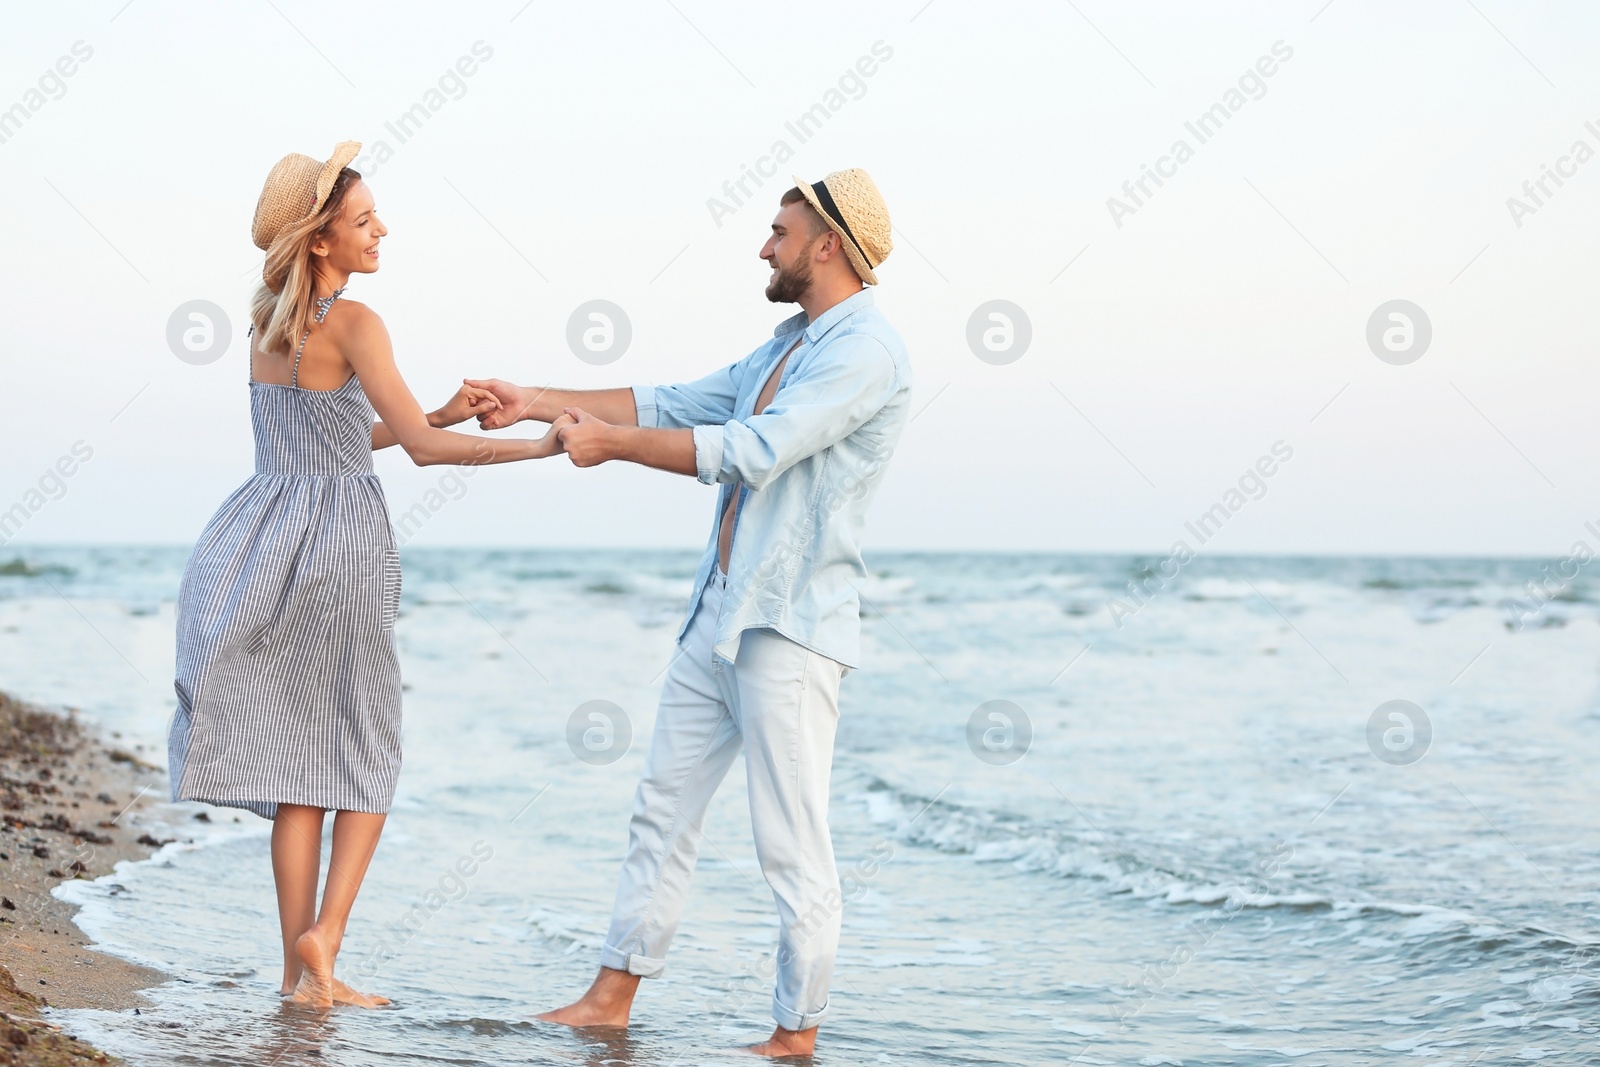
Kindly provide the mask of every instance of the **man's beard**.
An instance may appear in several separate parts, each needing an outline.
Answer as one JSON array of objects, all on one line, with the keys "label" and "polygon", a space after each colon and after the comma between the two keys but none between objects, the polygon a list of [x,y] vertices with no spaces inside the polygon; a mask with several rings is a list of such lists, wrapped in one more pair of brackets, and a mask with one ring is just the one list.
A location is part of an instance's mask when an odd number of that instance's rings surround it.
[{"label": "man's beard", "polygon": [[798,303],[811,287],[813,280],[810,258],[811,245],[808,245],[802,252],[794,266],[789,268],[780,267],[774,273],[765,291],[766,295],[770,302],[779,303]]}]

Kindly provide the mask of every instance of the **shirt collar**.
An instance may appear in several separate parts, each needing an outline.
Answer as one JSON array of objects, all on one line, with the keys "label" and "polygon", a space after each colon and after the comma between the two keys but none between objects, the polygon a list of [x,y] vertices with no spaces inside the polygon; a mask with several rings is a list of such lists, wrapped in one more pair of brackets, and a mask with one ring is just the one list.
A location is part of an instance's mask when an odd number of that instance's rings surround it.
[{"label": "shirt collar", "polygon": [[808,325],[803,311],[783,321],[774,331],[774,337],[784,337],[804,328],[806,344],[812,344],[843,318],[874,303],[872,289],[864,286],[860,291],[834,305]]}]

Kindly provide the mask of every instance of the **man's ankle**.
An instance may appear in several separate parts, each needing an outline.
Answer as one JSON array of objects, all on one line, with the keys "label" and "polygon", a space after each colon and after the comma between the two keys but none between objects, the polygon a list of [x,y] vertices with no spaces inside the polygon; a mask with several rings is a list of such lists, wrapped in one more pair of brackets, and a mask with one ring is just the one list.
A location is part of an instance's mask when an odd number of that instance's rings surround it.
[{"label": "man's ankle", "polygon": [[625,1003],[631,1001],[636,993],[640,977],[629,972],[602,966],[589,991],[590,996],[608,1003]]}]

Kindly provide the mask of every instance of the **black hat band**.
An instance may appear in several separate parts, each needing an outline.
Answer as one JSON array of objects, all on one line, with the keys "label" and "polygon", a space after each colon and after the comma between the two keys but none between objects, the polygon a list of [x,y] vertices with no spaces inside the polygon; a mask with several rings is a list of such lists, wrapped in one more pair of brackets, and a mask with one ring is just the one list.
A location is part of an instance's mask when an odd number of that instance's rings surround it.
[{"label": "black hat band", "polygon": [[812,189],[825,213],[837,225],[856,248],[862,259],[867,265],[869,270],[875,270],[875,265],[866,253],[845,221],[824,181],[812,184]]}]

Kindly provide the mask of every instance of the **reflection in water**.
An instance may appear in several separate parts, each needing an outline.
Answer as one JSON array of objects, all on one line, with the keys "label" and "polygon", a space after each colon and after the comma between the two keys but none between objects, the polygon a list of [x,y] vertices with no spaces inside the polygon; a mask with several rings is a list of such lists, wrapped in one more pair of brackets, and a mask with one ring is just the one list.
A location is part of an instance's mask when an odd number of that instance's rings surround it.
[{"label": "reflection in water", "polygon": [[583,1045],[585,1067],[627,1067],[648,1062],[637,1058],[647,1046],[631,1036],[628,1030],[612,1028],[593,1028],[574,1032],[574,1038]]},{"label": "reflection in water", "polygon": [[298,1063],[328,1063],[323,1057],[325,1047],[338,1035],[334,1011],[321,1011],[298,1004],[287,998],[281,998],[273,1025],[260,1028],[259,1040],[253,1043],[256,1054],[249,1062],[260,1064],[280,1064],[286,1066]]}]

